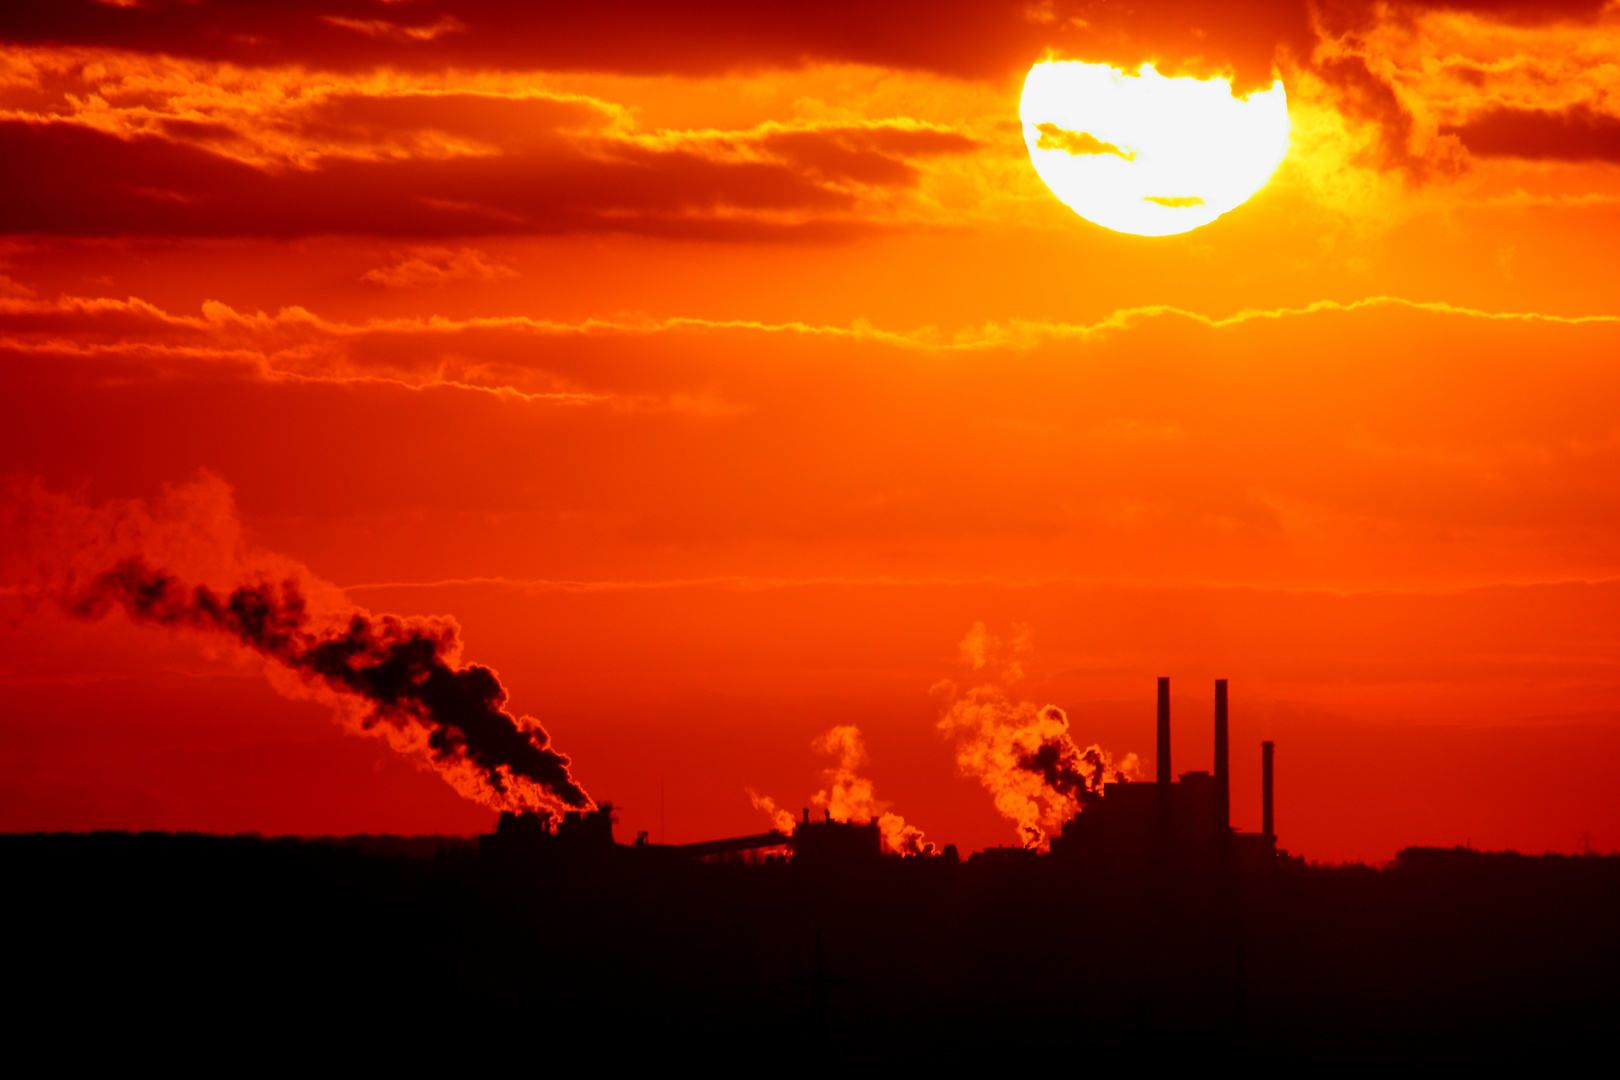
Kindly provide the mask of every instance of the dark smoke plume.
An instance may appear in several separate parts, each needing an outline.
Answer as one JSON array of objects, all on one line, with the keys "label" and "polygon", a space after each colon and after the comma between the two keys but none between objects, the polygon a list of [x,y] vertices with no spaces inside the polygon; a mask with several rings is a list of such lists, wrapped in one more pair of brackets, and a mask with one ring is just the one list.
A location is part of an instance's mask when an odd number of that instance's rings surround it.
[{"label": "dark smoke plume", "polygon": [[[963,772],[978,777],[993,797],[997,810],[1014,822],[1024,847],[1046,849],[1049,834],[1078,812],[1106,783],[1127,779],[1138,768],[1135,754],[1126,754],[1117,764],[1110,754],[1095,744],[1082,750],[1074,743],[1066,713],[1056,706],[1010,701],[996,686],[976,687],[957,697],[954,688],[944,683],[954,695],[938,726],[942,732],[956,739],[956,759]],[[976,667],[983,666],[982,652],[968,645],[983,646],[982,623],[963,645]]]},{"label": "dark smoke plume", "polygon": [[204,585],[191,586],[138,558],[127,558],[66,597],[69,610],[78,617],[97,618],[118,606],[137,622],[223,634],[360,707],[360,725],[368,731],[385,726],[407,743],[425,742],[424,753],[460,793],[500,809],[550,810],[559,803],[573,808],[592,808],[592,800],[569,773],[570,758],[550,748],[549,734],[531,717],[516,718],[504,708],[507,693],[493,670],[479,665],[454,665],[459,643],[456,625],[444,621],[354,612],[342,624],[316,630],[306,598],[296,582],[243,584],[225,596]]},{"label": "dark smoke plume", "polygon": [[1113,778],[1110,761],[1104,751],[1095,745],[1081,751],[1065,731],[1046,738],[1034,751],[1021,754],[1017,763],[1019,768],[1039,774],[1050,788],[1068,797],[1077,799],[1084,793],[1100,793],[1105,781]]}]

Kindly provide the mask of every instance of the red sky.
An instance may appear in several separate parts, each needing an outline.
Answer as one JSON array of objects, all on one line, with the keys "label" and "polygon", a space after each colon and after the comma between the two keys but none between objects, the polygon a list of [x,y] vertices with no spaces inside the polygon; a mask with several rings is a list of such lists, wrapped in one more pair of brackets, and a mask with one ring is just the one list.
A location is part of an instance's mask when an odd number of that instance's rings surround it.
[{"label": "red sky", "polygon": [[[655,4],[82,2],[0,12],[0,471],[7,477],[0,663],[0,829],[154,828],[276,832],[483,831],[494,814],[384,739],[349,733],[321,694],[219,635],[72,618],[58,601],[63,577],[132,550],[216,587],[283,570],[332,585],[323,604],[456,620],[464,660],[497,670],[514,714],[536,717],[592,796],[621,803],[619,834],[689,841],[760,830],[748,787],[795,809],[825,785],[814,739],[836,725],[860,726],[876,795],[934,840],[976,849],[1017,835],[937,727],[952,698],[980,686],[1067,711],[1075,740],[1151,762],[1154,677],[1173,678],[1177,770],[1209,767],[1212,679],[1232,680],[1235,824],[1258,828],[1258,741],[1277,741],[1280,841],[1312,859],[1384,859],[1405,844],[1620,848],[1620,313],[1611,256],[1620,232],[1620,7],[1598,3],[1141,3]],[[1017,118],[1024,73],[1048,57],[1287,87],[1292,149],[1266,188],[1211,226],[1160,239],[1109,232],[1073,214],[1034,175]],[[978,669],[961,645],[977,623],[998,644]]]}]

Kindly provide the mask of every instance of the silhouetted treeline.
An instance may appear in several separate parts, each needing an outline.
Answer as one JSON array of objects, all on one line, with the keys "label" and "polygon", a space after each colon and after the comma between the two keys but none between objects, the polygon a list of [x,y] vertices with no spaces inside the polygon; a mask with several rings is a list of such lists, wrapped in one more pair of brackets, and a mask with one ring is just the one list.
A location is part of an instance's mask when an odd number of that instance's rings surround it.
[{"label": "silhouetted treeline", "polygon": [[267,838],[100,833],[1,837],[15,1037],[57,1049],[59,1060],[211,1061],[222,1068],[279,1060],[436,1061],[465,1068],[731,1060],[781,1066],[871,1062],[1068,1061],[1077,1069],[1208,1059],[1360,1064],[1413,1060],[1541,1063],[1610,1046],[1620,998],[1620,858],[1407,849],[1388,868],[1306,866],[1295,859],[1224,877],[1115,872],[1050,858],[886,860],[861,869],[702,863],[629,847],[494,858],[459,838]]}]

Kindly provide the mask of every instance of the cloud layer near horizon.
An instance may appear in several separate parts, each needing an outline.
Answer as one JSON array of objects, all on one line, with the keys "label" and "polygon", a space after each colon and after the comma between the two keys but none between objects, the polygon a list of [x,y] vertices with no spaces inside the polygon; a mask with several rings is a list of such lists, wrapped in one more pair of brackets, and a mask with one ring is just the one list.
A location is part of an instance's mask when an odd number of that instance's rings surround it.
[{"label": "cloud layer near horizon", "polygon": [[[180,316],[140,301],[0,301],[0,362],[29,409],[9,418],[6,459],[64,480],[91,475],[109,445],[141,446],[141,488],[206,465],[279,503],[276,478],[291,472],[327,514],[392,513],[420,487],[457,513],[511,522],[498,533],[538,576],[685,577],[711,574],[1152,578],[1302,586],[1599,578],[1619,575],[1620,445],[1608,403],[1620,396],[1620,320],[1490,314],[1389,300],[1207,319],[1172,310],[1126,311],[1092,326],[1017,323],[956,334],[705,320],[556,322],[525,317],[375,319],[352,325],[298,310],[248,315],[217,304]],[[352,449],[331,458],[332,438]]]}]

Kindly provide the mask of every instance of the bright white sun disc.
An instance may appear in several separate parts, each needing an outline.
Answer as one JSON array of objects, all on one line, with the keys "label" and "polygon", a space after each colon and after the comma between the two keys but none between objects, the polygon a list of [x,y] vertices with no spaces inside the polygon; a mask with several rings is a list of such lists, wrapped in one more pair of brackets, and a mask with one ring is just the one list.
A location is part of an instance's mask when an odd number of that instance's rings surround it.
[{"label": "bright white sun disc", "polygon": [[1026,77],[1020,109],[1026,143],[1036,172],[1057,197],[1086,219],[1116,231],[1153,236],[1181,233],[1211,222],[1244,202],[1266,183],[1289,149],[1290,124],[1282,82],[1243,98],[1233,97],[1227,79],[1166,78],[1146,63],[1135,75],[1101,64],[1052,60],[1035,65]]}]

